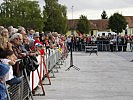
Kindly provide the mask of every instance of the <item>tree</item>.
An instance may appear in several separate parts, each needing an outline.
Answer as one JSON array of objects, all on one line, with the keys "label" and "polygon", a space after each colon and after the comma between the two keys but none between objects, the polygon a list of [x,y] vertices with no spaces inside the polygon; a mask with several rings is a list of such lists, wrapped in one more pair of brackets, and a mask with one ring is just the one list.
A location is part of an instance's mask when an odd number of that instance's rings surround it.
[{"label": "tree", "polygon": [[11,25],[16,27],[19,26],[23,26],[27,28],[33,28],[37,30],[38,31],[42,31],[44,25],[43,20],[44,20],[41,14],[41,11],[39,5],[37,1],[21,0],[4,0],[0,7],[0,24],[6,27],[10,26]]},{"label": "tree", "polygon": [[81,14],[80,18],[77,23],[77,31],[78,31],[83,34],[88,34],[90,29],[90,24],[86,16],[82,15]]},{"label": "tree", "polygon": [[105,10],[104,9],[101,15],[101,18],[104,19],[108,19],[108,17]]},{"label": "tree", "polygon": [[50,32],[55,31],[59,33],[66,33],[68,28],[67,27],[67,18],[66,14],[67,10],[66,12],[66,7],[58,3],[58,0],[45,0],[45,4],[43,14],[46,15],[46,22],[43,24],[45,24],[44,31],[52,31]]},{"label": "tree", "polygon": [[109,27],[112,31],[117,33],[118,34],[122,32],[122,31],[126,29],[127,23],[125,17],[124,19],[124,15],[123,17],[122,15],[118,13],[114,13],[109,19]]}]

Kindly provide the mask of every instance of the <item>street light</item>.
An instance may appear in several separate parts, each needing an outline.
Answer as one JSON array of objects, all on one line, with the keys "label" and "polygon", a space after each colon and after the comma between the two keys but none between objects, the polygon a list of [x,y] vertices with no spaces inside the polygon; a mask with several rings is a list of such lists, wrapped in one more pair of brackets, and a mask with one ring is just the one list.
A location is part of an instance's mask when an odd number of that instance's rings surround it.
[{"label": "street light", "polygon": [[127,23],[125,31],[125,35],[128,35],[128,25]]},{"label": "street light", "polygon": [[73,10],[74,6],[72,6],[72,21],[73,19]]},{"label": "street light", "polygon": [[74,25],[73,14],[73,10],[74,6],[72,6],[71,10],[72,8],[72,35],[74,35]]}]

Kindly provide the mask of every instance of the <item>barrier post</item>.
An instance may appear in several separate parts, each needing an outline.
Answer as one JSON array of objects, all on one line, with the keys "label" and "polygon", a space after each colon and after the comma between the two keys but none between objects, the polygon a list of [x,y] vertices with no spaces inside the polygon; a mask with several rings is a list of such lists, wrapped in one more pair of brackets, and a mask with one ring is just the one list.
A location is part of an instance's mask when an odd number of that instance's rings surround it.
[{"label": "barrier post", "polygon": [[31,96],[31,99],[33,100],[33,96],[30,86],[29,81],[27,75],[26,69],[24,67],[23,71],[24,69],[24,74],[27,82],[28,84],[29,91]]},{"label": "barrier post", "polygon": [[34,72],[32,72],[32,93],[35,94],[34,87]]},{"label": "barrier post", "polygon": [[43,62],[43,64],[44,68],[42,68],[46,71],[46,75],[49,81],[50,86],[51,84],[50,77],[49,76],[48,69],[47,69],[45,61],[44,56],[41,56],[41,62]]},{"label": "barrier post", "polygon": [[41,77],[40,77],[38,69],[37,70],[37,71],[40,83],[42,90],[44,96],[45,94],[44,87],[43,86]]}]

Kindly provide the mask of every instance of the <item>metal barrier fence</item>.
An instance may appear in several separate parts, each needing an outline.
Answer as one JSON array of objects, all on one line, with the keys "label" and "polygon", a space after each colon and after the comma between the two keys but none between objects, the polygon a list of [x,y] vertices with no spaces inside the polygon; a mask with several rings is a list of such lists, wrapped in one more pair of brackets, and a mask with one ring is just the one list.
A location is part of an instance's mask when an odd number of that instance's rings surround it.
[{"label": "metal barrier fence", "polygon": [[132,51],[133,49],[133,43],[120,44],[116,43],[114,44],[110,44],[110,41],[108,40],[98,40],[94,43],[89,43],[91,44],[83,43],[81,44],[80,47],[83,52],[85,50],[85,46],[94,45],[96,45],[98,47],[98,51]]},{"label": "metal barrier fence", "polygon": [[[62,56],[61,52],[57,49],[49,51],[51,52],[49,56],[49,53],[45,53],[47,54],[43,57],[45,61],[45,62],[44,64],[41,60],[41,56],[38,56],[37,59],[39,63],[40,61],[40,66],[38,67],[39,77],[36,69],[35,71],[30,73],[30,87],[32,90],[33,92],[34,90],[38,85],[42,79],[46,76],[47,77],[46,73],[47,75],[47,73],[43,71],[47,68],[43,67],[45,66],[45,64],[48,69],[48,73],[52,72],[53,69],[58,62],[60,62],[60,61],[62,57]],[[30,96],[29,91],[28,84],[25,77],[24,76],[22,82],[19,84],[11,86],[8,87],[9,97],[10,95],[10,100],[26,100],[24,99],[29,98],[29,94]],[[41,80],[39,79],[40,77],[41,79]],[[23,76],[23,74],[21,75]]]},{"label": "metal barrier fence", "polygon": [[[23,69],[21,73],[23,74],[19,77],[22,77],[22,79],[21,83],[13,85],[8,87],[8,92],[10,97],[9,100],[23,100],[29,97],[29,89],[28,82],[25,77],[28,77],[26,76],[25,76],[23,71],[24,71]],[[20,62],[21,62],[20,65],[22,62],[22,60],[17,61]]]}]

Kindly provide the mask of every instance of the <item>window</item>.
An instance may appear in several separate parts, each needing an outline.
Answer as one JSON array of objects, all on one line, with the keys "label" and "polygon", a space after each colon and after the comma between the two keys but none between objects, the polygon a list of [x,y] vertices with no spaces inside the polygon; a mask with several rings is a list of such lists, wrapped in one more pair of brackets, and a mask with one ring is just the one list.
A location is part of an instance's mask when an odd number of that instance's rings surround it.
[{"label": "window", "polygon": [[108,33],[108,35],[111,35],[111,33]]},{"label": "window", "polygon": [[105,33],[102,33],[102,36],[105,36]]},{"label": "window", "polygon": [[93,36],[93,31],[91,31],[91,36]]},{"label": "window", "polygon": [[127,35],[127,28],[125,31],[125,35]]}]

